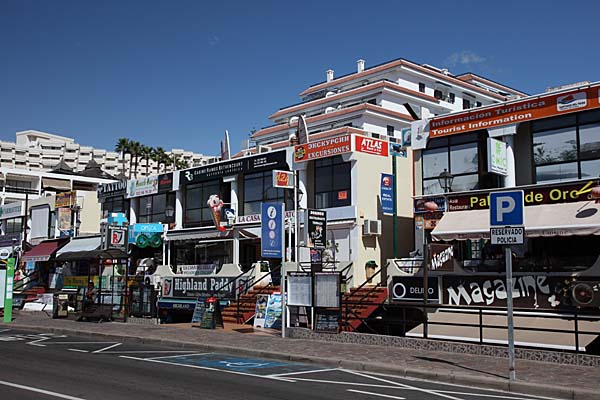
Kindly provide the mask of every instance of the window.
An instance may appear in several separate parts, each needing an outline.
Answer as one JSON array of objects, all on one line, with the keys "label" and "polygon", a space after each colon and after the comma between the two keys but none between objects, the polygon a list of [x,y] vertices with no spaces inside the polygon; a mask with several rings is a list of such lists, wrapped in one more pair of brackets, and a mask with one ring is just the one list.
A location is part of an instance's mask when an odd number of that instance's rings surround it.
[{"label": "window", "polygon": [[232,253],[233,255],[233,241],[227,241],[223,240],[206,243],[199,243],[196,241],[187,240],[182,242],[176,247],[175,254],[175,266],[184,265],[212,264],[219,268],[224,264],[233,262]]},{"label": "window", "polygon": [[390,125],[387,125],[387,136],[392,137],[394,136],[394,132],[395,130],[394,126]]},{"label": "window", "polygon": [[449,103],[454,104],[455,102],[455,94],[453,93],[449,93],[448,100]]},{"label": "window", "polygon": [[185,200],[184,227],[210,226],[214,224],[212,218],[212,214],[207,202],[210,196],[214,194],[222,194],[220,180],[213,180],[186,186],[185,191]]},{"label": "window", "polygon": [[471,102],[467,99],[463,99],[463,110],[470,109],[471,107]]},{"label": "window", "polygon": [[129,220],[129,215],[130,201],[122,197],[107,197],[102,203],[102,214],[103,218],[107,218],[110,213],[118,213],[120,212],[125,214],[125,215]]},{"label": "window", "polygon": [[20,216],[19,218],[15,218],[4,220],[2,222],[4,233],[5,235],[10,234],[21,233],[23,228],[22,221],[23,220]]},{"label": "window", "polygon": [[546,182],[555,182],[596,177],[600,176],[600,111],[592,111],[582,113],[532,122],[531,127],[533,139],[532,144],[533,161],[537,183]]},{"label": "window", "polygon": [[273,187],[273,173],[271,170],[262,172],[244,175],[244,204],[243,209],[244,215],[261,214],[261,202],[281,203],[286,202],[286,209],[291,209],[293,206],[292,200],[289,194],[286,195],[286,190]]},{"label": "window", "polygon": [[165,214],[165,209],[168,204],[175,209],[175,193],[164,193],[148,196],[140,197],[139,200],[137,216],[137,223],[168,223],[174,221],[174,217],[167,218]]},{"label": "window", "polygon": [[351,204],[351,162],[344,162],[342,156],[336,156],[323,159],[315,160],[314,168],[315,198],[314,204],[316,208],[320,209],[347,206]]},{"label": "window", "polygon": [[419,83],[419,92],[425,93],[425,83]]},{"label": "window", "polygon": [[439,100],[441,100],[443,98],[443,94],[441,90],[437,89],[435,89],[434,92],[434,97]]},{"label": "window", "polygon": [[[466,191],[483,188],[482,176],[485,172],[485,163],[480,161],[485,154],[485,134],[474,133],[455,137],[432,139],[427,149],[423,151],[422,160],[423,194],[441,193],[444,191],[438,180],[439,175],[445,170],[451,173],[454,177],[450,191]],[[491,187],[497,187],[499,182],[491,182]]]}]

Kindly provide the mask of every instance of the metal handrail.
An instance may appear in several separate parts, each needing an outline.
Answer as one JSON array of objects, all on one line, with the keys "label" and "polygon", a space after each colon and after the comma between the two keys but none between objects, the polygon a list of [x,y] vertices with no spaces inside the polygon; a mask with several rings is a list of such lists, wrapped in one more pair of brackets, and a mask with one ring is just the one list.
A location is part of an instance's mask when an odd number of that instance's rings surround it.
[{"label": "metal handrail", "polygon": [[[238,275],[234,277],[229,279],[226,283],[217,288],[212,290],[211,292],[211,296],[214,296],[214,294],[219,292],[224,288],[231,284],[233,282],[237,282],[238,279],[245,275],[251,275],[250,271],[253,271],[256,267],[256,265],[254,265],[247,271],[243,272]],[[237,286],[235,288],[235,292],[236,298],[238,298],[240,294],[238,293]]]},{"label": "metal handrail", "polygon": [[[357,304],[365,304],[364,299],[374,292],[377,286],[375,286],[357,300],[353,301],[349,301],[349,300],[353,293],[345,294],[343,296],[347,299],[344,301],[346,313],[345,314],[345,323],[348,330],[349,324],[349,315],[350,313],[354,314],[356,318],[360,320],[365,326],[373,332],[376,333],[376,331],[369,326],[367,322],[366,322],[368,318],[362,318],[352,310],[350,309],[350,305]],[[371,277],[367,279],[358,287],[354,289],[354,293],[356,293],[364,287],[377,276],[381,273],[383,268],[379,267]],[[384,303],[369,303],[375,305],[380,305]]]},{"label": "metal handrail", "polygon": [[39,270],[34,270],[29,274],[23,275],[19,280],[15,282],[13,289],[13,293],[14,292],[21,290],[27,290],[22,288],[26,287],[31,281],[34,274],[37,278],[39,274]]},{"label": "metal handrail", "polygon": [[[280,272],[282,265],[276,266],[267,273],[260,278],[247,285],[247,286],[243,292],[240,292],[239,296],[236,300],[236,320],[238,320],[240,316],[240,301],[241,297],[245,294],[252,288],[261,281],[267,277],[272,276],[275,271]],[[262,290],[272,285],[272,279],[269,284],[262,288],[261,289],[258,294],[261,294]]]}]

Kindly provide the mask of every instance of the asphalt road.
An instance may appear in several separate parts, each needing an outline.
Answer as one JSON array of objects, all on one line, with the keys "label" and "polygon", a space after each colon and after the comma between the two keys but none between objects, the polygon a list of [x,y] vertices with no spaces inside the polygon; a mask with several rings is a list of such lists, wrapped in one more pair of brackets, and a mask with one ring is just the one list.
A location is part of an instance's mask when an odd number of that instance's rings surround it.
[{"label": "asphalt road", "polygon": [[403,379],[398,377],[323,367],[316,365],[211,353],[201,353],[164,346],[144,345],[106,341],[96,338],[57,335],[38,331],[0,330],[0,398],[25,400],[34,399],[102,400],[199,399],[205,400],[256,399],[328,399],[401,399],[418,400],[443,399],[460,400],[483,399],[508,399],[513,400],[542,399],[538,397],[424,381]]}]

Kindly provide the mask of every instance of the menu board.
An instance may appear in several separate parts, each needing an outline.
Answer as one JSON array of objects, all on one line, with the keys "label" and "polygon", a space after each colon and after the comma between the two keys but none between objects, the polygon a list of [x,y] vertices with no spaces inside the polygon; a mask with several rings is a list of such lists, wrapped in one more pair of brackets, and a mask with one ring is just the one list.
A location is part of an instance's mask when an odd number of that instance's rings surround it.
[{"label": "menu board", "polygon": [[312,279],[310,275],[289,275],[287,280],[288,284],[288,306],[312,306]]},{"label": "menu board", "polygon": [[315,283],[315,290],[316,294],[315,299],[315,307],[338,308],[340,307],[340,273],[314,273]]},{"label": "menu board", "polygon": [[213,297],[210,297],[205,300],[204,305],[205,308],[202,317],[200,325],[201,328],[210,329],[215,329],[217,325],[224,327],[222,316],[220,310],[220,305],[219,300]]},{"label": "menu board", "polygon": [[195,305],[194,312],[192,318],[192,323],[200,323],[202,320],[205,309],[205,302],[206,298],[201,296],[199,296]]}]

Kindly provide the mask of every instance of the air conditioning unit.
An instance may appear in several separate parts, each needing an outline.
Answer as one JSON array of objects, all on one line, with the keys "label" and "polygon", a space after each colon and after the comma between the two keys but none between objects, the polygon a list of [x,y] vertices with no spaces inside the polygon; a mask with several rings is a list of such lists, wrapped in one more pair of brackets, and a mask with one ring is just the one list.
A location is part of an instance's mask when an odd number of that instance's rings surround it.
[{"label": "air conditioning unit", "polygon": [[363,235],[366,236],[374,236],[381,235],[382,233],[382,225],[380,220],[372,220],[366,219],[363,224]]}]

